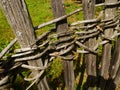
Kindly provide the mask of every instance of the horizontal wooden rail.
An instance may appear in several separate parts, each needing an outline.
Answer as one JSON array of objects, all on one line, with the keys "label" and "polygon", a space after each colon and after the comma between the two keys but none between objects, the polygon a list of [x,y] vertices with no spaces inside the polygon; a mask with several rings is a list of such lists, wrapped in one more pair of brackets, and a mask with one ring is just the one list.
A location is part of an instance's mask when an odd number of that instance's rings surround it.
[{"label": "horizontal wooden rail", "polygon": [[[30,78],[24,78],[24,80],[29,81],[33,81],[27,88],[26,90],[30,89],[35,83],[38,83],[41,77],[44,73],[45,71],[51,64],[50,62],[54,60],[55,58],[59,58],[68,65],[67,62],[73,62],[74,58],[74,52],[78,54],[80,53],[98,55],[99,50],[98,52],[100,46],[103,46],[107,44],[117,40],[117,39],[120,35],[120,15],[118,14],[112,17],[105,19],[104,18],[104,11],[101,11],[98,16],[99,17],[91,19],[78,21],[72,23],[68,26],[66,22],[66,26],[64,29],[64,25],[61,24],[60,21],[65,19],[65,20],[72,15],[84,10],[81,8],[78,9],[68,14],[59,17],[34,27],[33,31],[36,30],[40,29],[48,25],[54,24],[62,26],[62,28],[60,28],[64,31],[60,32],[58,29],[58,26],[49,30],[41,35],[34,39],[34,41],[29,44],[27,48],[23,47],[19,49],[15,49],[14,53],[5,60],[1,60],[10,49],[17,41],[18,39],[16,38],[10,42],[7,47],[0,52],[0,74],[6,74],[4,78],[0,78],[0,86],[6,83],[9,77],[9,75],[12,75],[14,70],[15,71],[18,68],[22,69],[26,69],[35,71],[39,71],[39,73],[35,74],[34,77]],[[120,1],[119,1],[115,3],[103,3],[95,5],[95,7],[99,7],[100,6],[104,7],[104,9],[109,8],[120,7]],[[45,59],[43,60],[45,61],[43,66],[36,66],[28,65],[26,62],[32,61],[38,63],[36,62],[39,58],[41,62],[44,56]],[[85,45],[86,40],[90,39],[91,38],[97,38],[96,41],[95,45],[91,47],[88,46],[90,45]],[[118,80],[115,80],[120,77],[117,74],[119,64],[113,67],[115,67],[115,71],[114,76],[110,76],[115,78],[114,81],[118,83]],[[105,36],[108,34],[103,32],[109,31],[108,30],[113,32],[111,36],[109,37]],[[9,69],[4,68],[4,66],[6,66],[9,64],[8,61],[13,63],[12,64],[9,68]],[[65,71],[69,71],[70,68],[67,67],[68,70]],[[23,29],[23,31],[25,30],[29,30],[27,29]],[[69,81],[70,77],[69,76],[68,81],[69,83]],[[66,31],[64,30],[66,27]],[[112,30],[110,29],[111,27],[112,29]],[[99,68],[98,66],[97,70]],[[71,76],[73,74],[72,72]],[[67,74],[66,77],[68,76]]]}]

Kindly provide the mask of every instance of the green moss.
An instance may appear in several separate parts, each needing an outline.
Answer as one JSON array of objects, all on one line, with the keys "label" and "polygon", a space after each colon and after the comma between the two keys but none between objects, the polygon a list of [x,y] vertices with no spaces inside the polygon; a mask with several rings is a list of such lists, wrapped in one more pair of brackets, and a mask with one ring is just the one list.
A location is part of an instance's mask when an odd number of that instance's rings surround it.
[{"label": "green moss", "polygon": [[47,77],[51,77],[51,81],[52,80],[59,77],[61,74],[63,70],[62,63],[60,59],[58,58],[56,59],[55,59],[50,67],[47,71],[49,74],[48,73]]}]

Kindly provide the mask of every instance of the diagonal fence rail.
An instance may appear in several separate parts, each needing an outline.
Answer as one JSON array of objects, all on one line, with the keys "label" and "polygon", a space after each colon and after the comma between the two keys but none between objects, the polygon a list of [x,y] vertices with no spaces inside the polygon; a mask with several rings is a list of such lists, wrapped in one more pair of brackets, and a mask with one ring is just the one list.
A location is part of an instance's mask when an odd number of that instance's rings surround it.
[{"label": "diagonal fence rail", "polygon": [[[7,18],[16,35],[16,39],[13,40],[0,54],[0,79],[1,77],[0,84],[0,88],[4,90],[5,88],[10,89],[9,84],[9,80],[10,76],[14,76],[14,75],[23,71],[25,70],[23,69],[28,69],[32,71],[33,77],[31,78],[24,78],[24,80],[28,81],[32,81],[32,83],[28,86],[26,90],[30,89],[35,83],[38,85],[38,89],[41,90],[48,90],[50,89],[48,85],[48,83],[45,76],[46,75],[45,70],[51,65],[53,60],[56,58],[61,58],[64,68],[64,78],[66,86],[68,90],[74,90],[75,88],[75,80],[73,63],[74,59],[74,52],[78,53],[79,55],[84,54],[86,58],[85,60],[87,72],[87,76],[88,82],[86,83],[85,90],[92,90],[96,87],[100,90],[114,90],[119,87],[120,82],[119,77],[120,79],[120,73],[119,75],[120,69],[119,70],[120,63],[119,65],[120,60],[119,55],[120,50],[119,50],[120,20],[120,15],[119,11],[120,1],[112,2],[106,0],[106,3],[101,4],[97,5],[94,5],[95,2],[86,2],[89,0],[84,0],[86,1],[83,5],[88,3],[92,3],[91,7],[103,6],[104,10],[100,12],[99,16],[95,19],[93,17],[89,18],[88,16],[87,20],[73,22],[68,27],[67,22],[67,18],[76,13],[85,10],[83,9],[78,9],[74,11],[67,15],[66,16],[64,10],[61,0],[57,1],[58,0],[51,0],[51,1],[53,8],[53,12],[56,19],[50,21],[34,27],[33,26],[27,10],[26,4],[25,4],[24,0],[16,0],[14,3],[14,0],[8,1],[10,0],[1,0],[0,3]],[[36,39],[33,31],[54,23],[56,24],[56,27],[51,29],[39,36]],[[20,43],[21,47],[20,49],[15,49],[15,53],[5,60],[1,60],[5,54],[17,41]],[[103,47],[102,54],[102,60],[98,59],[97,61],[97,56],[99,56],[99,50],[101,46]],[[114,12],[108,19],[109,12],[113,10],[117,13],[113,16]],[[111,51],[112,47],[114,51],[114,55],[111,55]],[[116,47],[112,46],[112,43],[115,42],[116,40]],[[23,36],[19,36],[22,34],[17,32],[19,31],[25,34],[21,35]],[[88,58],[88,56],[91,57],[91,54],[94,58],[94,61],[93,58]],[[18,72],[14,72],[18,69],[20,69],[20,71]],[[54,6],[59,5],[59,8]],[[21,11],[17,12],[18,8]],[[90,9],[90,12],[88,9],[88,12],[92,13]],[[14,5],[18,6],[17,7],[16,9]],[[105,18],[104,15],[108,15]],[[109,50],[105,49],[109,47]],[[38,43],[39,41],[39,44],[35,44]],[[21,17],[18,16],[21,15]],[[108,33],[110,32],[111,34]]]}]

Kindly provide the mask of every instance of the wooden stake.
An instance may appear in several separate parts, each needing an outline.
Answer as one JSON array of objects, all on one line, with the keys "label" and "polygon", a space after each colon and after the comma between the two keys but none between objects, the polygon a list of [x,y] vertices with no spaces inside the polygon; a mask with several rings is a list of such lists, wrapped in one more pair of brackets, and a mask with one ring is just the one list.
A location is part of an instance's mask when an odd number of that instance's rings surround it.
[{"label": "wooden stake", "polygon": [[[72,61],[63,60],[62,63],[63,61],[64,73],[64,78],[67,89],[68,90],[74,90],[74,74],[73,65],[73,61],[71,60]],[[52,7],[53,11],[54,17],[57,18],[61,16],[65,15],[65,11],[64,6],[62,3],[62,0],[51,0]],[[67,19],[63,19],[65,20],[58,21],[56,24],[57,31],[58,35],[59,33],[63,33],[69,30],[68,29]],[[61,38],[58,39],[61,40]],[[63,38],[65,38],[64,36]]]},{"label": "wooden stake", "polygon": [[[88,74],[87,80],[87,84],[86,89],[89,90],[94,90],[94,88],[96,84],[96,55],[91,53],[90,54],[86,54],[85,56],[86,66],[87,76]],[[83,0],[82,3],[83,4],[84,18],[86,20],[93,19],[94,18],[95,10],[95,0]],[[96,38],[91,38],[87,40],[86,45],[87,47],[92,48],[96,45]],[[87,24],[86,25],[87,27]]]},{"label": "wooden stake", "polygon": [[[108,80],[109,76],[109,69],[111,57],[111,43],[110,42],[106,44],[103,46],[103,49],[102,59],[101,66],[101,70],[100,77],[101,75],[99,90],[105,90],[106,82]],[[114,17],[116,12],[114,11],[117,10],[113,7],[108,6],[108,8],[106,5],[105,12],[105,19],[108,19]],[[110,37],[113,35],[113,30],[114,29],[110,28],[106,30],[105,29],[104,35],[105,33],[105,36],[109,38]],[[113,3],[117,2],[117,0],[105,0],[105,3]]]},{"label": "wooden stake", "polygon": [[[0,0],[0,3],[7,19],[15,34],[22,49],[23,48],[31,48],[32,50],[31,44],[35,42],[36,40],[35,36],[32,22],[27,9],[26,5],[25,0]],[[41,90],[49,90],[49,88],[47,82],[45,78],[43,78],[38,85],[38,89]],[[43,64],[41,60],[42,59],[37,59],[36,61],[32,60],[34,61],[28,61],[28,63],[32,66],[40,67],[44,65]],[[40,73],[39,71],[35,71],[33,70],[32,72],[34,76],[35,76]],[[33,47],[34,48],[37,46],[35,45]]]}]

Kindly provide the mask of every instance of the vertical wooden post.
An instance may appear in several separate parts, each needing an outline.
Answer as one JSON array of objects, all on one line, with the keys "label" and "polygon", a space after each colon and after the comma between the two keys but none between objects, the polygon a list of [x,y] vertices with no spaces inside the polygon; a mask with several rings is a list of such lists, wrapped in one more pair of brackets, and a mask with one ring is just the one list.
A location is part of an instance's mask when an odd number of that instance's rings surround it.
[{"label": "vertical wooden post", "polygon": [[[100,86],[100,90],[104,90],[105,89],[106,81],[107,79],[108,81],[109,75],[109,70],[111,55],[111,43],[110,42],[106,44],[103,46],[103,49],[102,59],[101,66],[101,72],[100,77],[101,75]],[[105,19],[109,19],[115,16],[116,12],[115,8],[113,7],[107,6],[105,9]],[[104,33],[106,37],[110,38],[111,37],[113,33],[113,29],[111,27],[110,29],[106,29]],[[105,0],[105,3],[113,3],[117,2],[117,0]]]},{"label": "vertical wooden post", "polygon": [[[63,62],[64,72],[65,83],[67,88],[67,90],[74,90],[74,74],[73,65],[73,61],[71,60],[72,61],[65,60],[61,61]],[[52,7],[53,11],[54,17],[57,18],[61,16],[65,15],[65,11],[64,6],[62,3],[62,0],[51,0]],[[63,19],[65,20],[62,20],[56,23],[57,33],[60,34],[58,33],[63,33],[69,30],[68,29],[67,19]],[[61,39],[60,37],[59,40]],[[63,38],[65,38],[64,36]]]},{"label": "vertical wooden post", "polygon": [[109,89],[106,90],[116,90],[114,89],[118,90],[115,88],[119,87],[120,83],[120,37],[118,37],[118,39],[116,43],[114,52],[113,57],[111,61],[110,70],[109,68],[110,76],[111,81],[108,83],[111,83],[107,86],[105,87]]},{"label": "vertical wooden post", "polygon": [[[87,90],[93,90],[96,82],[96,55],[92,54],[86,54],[85,56],[86,66],[87,76],[88,74],[87,83],[87,87],[86,85]],[[89,20],[89,19],[93,19],[94,18],[95,10],[95,0],[82,0],[84,15],[84,19]],[[86,46],[90,47],[88,48],[93,48],[95,46],[96,42],[96,38],[90,38],[90,39],[86,41]]]},{"label": "vertical wooden post", "polygon": [[[28,12],[25,1],[23,0],[0,0],[0,3],[7,19],[13,30],[17,38],[19,43],[20,43],[21,48],[36,48],[36,45],[35,45],[32,47],[30,47],[31,44],[36,41],[36,40],[34,32],[33,25]],[[49,90],[49,88],[47,82],[45,78],[43,78],[38,85],[38,89],[41,90]],[[33,66],[43,66],[42,61],[40,59],[36,59],[38,60],[28,61],[28,65],[29,64]],[[32,71],[35,77],[39,72],[40,71],[38,71]]]},{"label": "vertical wooden post", "polygon": [[114,79],[115,78],[117,73],[120,66],[120,37],[119,37],[116,43],[114,52],[113,57],[111,61],[110,70],[109,69],[110,74],[110,78]]}]

